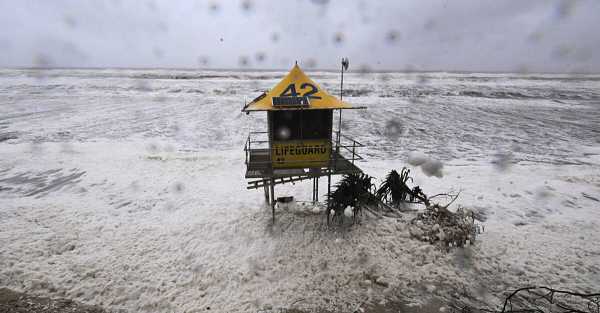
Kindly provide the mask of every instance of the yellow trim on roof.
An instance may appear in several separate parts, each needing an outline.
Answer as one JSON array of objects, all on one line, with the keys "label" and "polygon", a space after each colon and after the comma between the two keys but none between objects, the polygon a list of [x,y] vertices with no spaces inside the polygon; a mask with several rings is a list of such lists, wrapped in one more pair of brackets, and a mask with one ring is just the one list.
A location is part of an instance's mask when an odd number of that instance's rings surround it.
[{"label": "yellow trim on roof", "polygon": [[350,104],[343,102],[337,98],[329,94],[303,72],[296,64],[288,74],[273,88],[269,91],[263,94],[245,106],[242,110],[243,112],[258,111],[283,110],[298,109],[300,107],[273,107],[273,97],[290,96],[307,96],[309,99],[309,106],[302,109],[350,109],[354,108]]}]

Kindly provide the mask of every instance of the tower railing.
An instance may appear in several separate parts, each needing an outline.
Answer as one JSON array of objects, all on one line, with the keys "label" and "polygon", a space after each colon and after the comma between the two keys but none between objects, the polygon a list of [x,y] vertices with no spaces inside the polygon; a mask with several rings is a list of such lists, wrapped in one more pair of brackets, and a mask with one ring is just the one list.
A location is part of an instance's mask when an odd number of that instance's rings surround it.
[{"label": "tower railing", "polygon": [[[334,132],[334,135],[340,136],[339,145],[337,141],[331,140],[331,152],[328,159],[322,160],[313,160],[293,161],[287,160],[281,161],[277,161],[277,170],[284,170],[287,168],[325,168],[334,172],[340,170],[343,166],[347,166],[346,161],[354,165],[356,161],[364,160],[363,156],[358,153],[360,148],[365,146],[356,140],[348,136]],[[267,132],[250,132],[246,140],[244,149],[245,153],[245,163],[248,171],[256,170],[268,172],[273,170],[272,149],[269,149],[269,140],[266,138]]]}]

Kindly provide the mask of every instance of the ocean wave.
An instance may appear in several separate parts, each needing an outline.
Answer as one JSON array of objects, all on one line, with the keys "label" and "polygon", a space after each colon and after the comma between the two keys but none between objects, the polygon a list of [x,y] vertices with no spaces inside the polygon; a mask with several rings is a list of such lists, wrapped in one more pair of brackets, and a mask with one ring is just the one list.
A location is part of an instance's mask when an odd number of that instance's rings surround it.
[{"label": "ocean wave", "polygon": [[540,98],[540,96],[532,95],[521,92],[509,91],[478,91],[469,90],[465,91],[460,91],[458,95],[460,96],[473,97],[485,98],[504,99],[525,99]]},{"label": "ocean wave", "polygon": [[167,73],[163,74],[159,73],[144,73],[137,75],[132,75],[131,78],[140,79],[148,79],[165,80],[169,79],[170,80],[191,80],[212,79],[227,78],[240,79],[240,75],[230,75],[208,74],[185,74],[177,73],[173,74]]},{"label": "ocean wave", "polygon": [[461,97],[476,98],[499,99],[507,99],[530,100],[536,99],[551,100],[577,100],[581,101],[600,100],[600,94],[590,90],[584,91],[576,91],[541,89],[524,89],[519,91],[515,90],[499,90],[496,88],[459,89],[443,88],[419,87],[413,88],[407,88],[376,90],[372,91],[367,89],[361,90],[344,90],[344,96],[351,97],[356,97],[367,96],[373,94],[380,98],[410,98],[433,97]]},{"label": "ocean wave", "polygon": [[596,100],[600,99],[600,95],[589,93],[580,93],[568,91],[550,91],[546,90],[542,92],[538,91],[521,91],[523,92],[515,91],[487,91],[466,90],[458,92],[458,96],[469,97],[499,99],[538,99],[561,100]]}]

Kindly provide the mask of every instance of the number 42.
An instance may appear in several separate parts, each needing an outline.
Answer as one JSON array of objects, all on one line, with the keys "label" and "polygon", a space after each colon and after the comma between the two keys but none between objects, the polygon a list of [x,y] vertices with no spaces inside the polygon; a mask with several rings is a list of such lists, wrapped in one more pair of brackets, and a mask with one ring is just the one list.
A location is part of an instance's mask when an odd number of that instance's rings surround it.
[{"label": "number 42", "polygon": [[[300,96],[304,97],[307,97],[313,99],[321,99],[321,97],[315,95],[318,91],[318,89],[313,84],[307,83],[303,83],[300,87],[301,90],[307,89],[308,86],[310,89]],[[291,83],[293,84],[288,85],[280,95],[282,97],[298,97],[299,95],[297,91],[296,92],[295,84]]]}]

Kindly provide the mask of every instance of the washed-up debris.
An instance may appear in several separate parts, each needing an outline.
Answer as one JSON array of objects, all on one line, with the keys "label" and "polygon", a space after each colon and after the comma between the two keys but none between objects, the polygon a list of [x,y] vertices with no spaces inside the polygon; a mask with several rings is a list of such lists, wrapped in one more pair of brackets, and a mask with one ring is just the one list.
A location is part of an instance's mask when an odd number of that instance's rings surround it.
[{"label": "washed-up debris", "polygon": [[[332,221],[343,222],[344,216],[356,220],[362,209],[366,209],[370,212],[385,210],[399,214],[403,211],[402,207],[408,204],[422,204],[426,209],[411,220],[409,230],[411,237],[446,248],[467,246],[473,243],[477,235],[483,231],[483,227],[476,222],[476,216],[474,212],[468,209],[460,207],[454,212],[449,211],[448,207],[457,199],[460,194],[438,194],[428,197],[419,186],[410,187],[406,184],[413,179],[409,176],[410,170],[403,168],[399,174],[395,169],[390,172],[377,190],[372,182],[373,178],[365,174],[344,176],[333,192],[328,196],[328,218],[333,215]],[[432,202],[432,199],[440,196],[452,198],[445,206]]]},{"label": "washed-up debris", "polygon": [[459,207],[456,212],[447,211],[447,207],[437,205],[427,206],[424,212],[418,213],[416,217],[411,220],[409,230],[412,237],[416,239],[434,244],[438,244],[444,248],[468,246],[474,242],[477,235],[483,231],[483,227],[477,223],[473,212],[465,208]]}]

